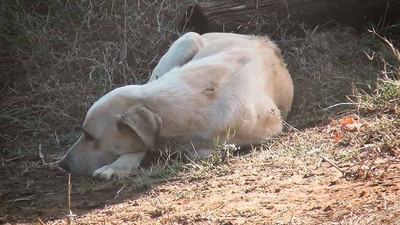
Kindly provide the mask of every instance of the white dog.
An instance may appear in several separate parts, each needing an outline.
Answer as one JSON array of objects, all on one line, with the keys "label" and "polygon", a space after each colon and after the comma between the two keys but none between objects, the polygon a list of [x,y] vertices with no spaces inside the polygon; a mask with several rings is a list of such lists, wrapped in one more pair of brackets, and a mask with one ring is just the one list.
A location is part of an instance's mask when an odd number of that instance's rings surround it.
[{"label": "white dog", "polygon": [[132,169],[137,168],[147,152],[162,147],[167,140],[177,141],[202,157],[211,154],[217,136],[219,140],[226,140],[229,129],[234,135],[228,142],[240,145],[258,144],[279,133],[283,127],[282,119],[286,117],[291,107],[293,96],[293,87],[291,78],[284,63],[279,49],[268,38],[224,33],[209,33],[201,36],[195,33],[187,33],[176,41],[162,58],[154,70],[149,82],[143,85],[130,85],[115,89],[98,100],[89,110],[83,124],[83,134],[62,159],[59,166],[71,173],[87,174],[109,179],[113,176],[121,177],[130,173]]}]

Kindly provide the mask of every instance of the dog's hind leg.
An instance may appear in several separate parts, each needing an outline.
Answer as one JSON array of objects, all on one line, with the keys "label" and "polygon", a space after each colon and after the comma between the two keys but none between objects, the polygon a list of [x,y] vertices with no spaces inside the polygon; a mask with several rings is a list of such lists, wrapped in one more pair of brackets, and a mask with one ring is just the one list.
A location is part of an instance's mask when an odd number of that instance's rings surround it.
[{"label": "dog's hind leg", "polygon": [[132,170],[138,168],[146,153],[145,151],[140,151],[142,152],[139,152],[128,154],[121,155],[117,160],[112,163],[108,165],[106,165],[98,169],[94,172],[92,176],[96,177],[97,176],[108,180],[113,177],[121,178],[126,176],[130,174]]},{"label": "dog's hind leg", "polygon": [[205,43],[205,39],[198,34],[193,32],[189,32],[184,35],[174,42],[167,52],[167,53],[163,55],[159,62],[153,71],[151,76],[148,82],[151,82],[159,78],[175,67],[182,66],[191,60],[194,56],[200,49],[204,47]]}]

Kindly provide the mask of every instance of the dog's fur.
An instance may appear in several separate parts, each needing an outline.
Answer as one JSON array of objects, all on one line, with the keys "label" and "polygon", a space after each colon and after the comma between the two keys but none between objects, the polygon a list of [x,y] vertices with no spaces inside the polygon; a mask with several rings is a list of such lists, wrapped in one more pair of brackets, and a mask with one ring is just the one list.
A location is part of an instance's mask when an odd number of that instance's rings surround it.
[{"label": "dog's fur", "polygon": [[293,87],[291,77],[287,71],[279,49],[268,38],[234,34],[214,33],[200,35],[190,32],[176,40],[160,61],[146,85],[130,85],[115,89],[98,100],[88,111],[83,125],[84,133],[62,159],[59,166],[72,173],[90,174],[108,179],[114,176],[121,177],[138,167],[146,152],[159,148],[168,140],[178,141],[181,146],[185,146],[202,157],[211,154],[215,139],[225,140],[229,129],[234,135],[228,142],[240,145],[258,144],[280,132],[283,126],[282,119],[286,117],[291,107],[293,96]]}]

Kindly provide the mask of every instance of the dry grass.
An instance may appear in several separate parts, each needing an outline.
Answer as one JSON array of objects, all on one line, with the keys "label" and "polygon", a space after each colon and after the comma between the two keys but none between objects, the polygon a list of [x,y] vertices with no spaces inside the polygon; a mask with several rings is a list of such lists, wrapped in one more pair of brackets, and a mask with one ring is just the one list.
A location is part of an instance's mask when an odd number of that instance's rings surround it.
[{"label": "dry grass", "polygon": [[[66,2],[41,1],[37,3],[28,1],[20,3],[9,0],[1,13],[5,20],[13,22],[1,31],[1,41],[7,46],[1,55],[2,86],[1,93],[4,99],[1,103],[0,111],[2,152],[12,157],[23,156],[36,156],[40,144],[44,153],[53,160],[59,152],[64,150],[76,139],[80,132],[80,124],[89,106],[101,95],[116,87],[128,84],[145,82],[156,62],[166,50],[169,44],[179,35],[177,21],[185,8],[192,1],[165,1],[150,3],[143,1],[122,1]],[[298,38],[282,34],[278,43],[284,51],[286,60],[295,83],[296,97],[290,124],[298,128],[312,126],[342,110],[342,106],[326,109],[333,105],[346,102],[346,96],[352,93],[353,85],[367,89],[368,85],[372,85],[377,69],[365,56],[359,36],[350,29],[344,28],[337,31],[328,31],[320,33],[305,30],[305,38]],[[262,29],[254,29],[253,33],[263,35]]]},{"label": "dry grass", "polygon": [[[65,149],[76,140],[80,132],[80,125],[86,111],[96,98],[116,87],[128,84],[145,82],[156,62],[166,50],[168,46],[179,34],[177,25],[184,8],[193,1],[166,1],[150,3],[143,1],[112,1],[55,3],[48,1],[42,1],[38,3],[9,1],[2,13],[2,18],[14,22],[1,30],[1,41],[7,44],[6,50],[2,52],[2,95],[4,99],[0,104],[1,133],[0,138],[3,143],[1,151],[7,158],[30,157],[37,159],[39,147],[45,154],[46,160],[52,162],[56,161]],[[389,58],[382,46],[391,47],[390,51],[396,55],[395,48],[381,36],[377,37],[385,42],[379,45],[378,39],[365,34],[361,35],[349,28],[344,27],[320,32],[302,27],[304,34],[301,38],[287,34],[293,24],[285,21],[279,24],[280,32],[278,43],[283,50],[284,55],[295,84],[295,98],[292,112],[289,118],[290,130],[314,126],[322,122],[327,123],[336,116],[357,108],[357,104],[354,99],[362,93],[368,93],[375,88],[375,80],[381,65],[385,65],[384,77],[393,77],[394,65],[383,60]],[[296,132],[290,140],[274,142],[286,147],[287,153],[309,151],[319,145],[327,145],[323,137],[310,143],[306,132]],[[263,36],[263,28],[268,21],[257,20],[256,27],[250,32]],[[294,140],[301,146],[302,150],[290,148]],[[351,97],[354,101],[348,102]]]},{"label": "dry grass", "polygon": [[[0,25],[0,44],[4,47],[0,53],[0,95],[0,139],[1,169],[7,170],[7,174],[23,174],[35,168],[52,166],[80,134],[80,125],[89,106],[100,96],[116,87],[128,84],[145,82],[162,54],[167,50],[169,44],[180,35],[177,24],[187,5],[194,1],[121,1],[104,0],[100,1],[15,1],[7,0],[0,10],[0,21],[9,21]],[[288,120],[288,132],[241,157],[234,157],[237,152],[231,147],[217,146],[216,154],[206,161],[185,163],[169,151],[163,154],[158,165],[137,172],[128,180],[124,180],[122,189],[139,189],[150,188],[157,183],[170,181],[182,175],[189,180],[194,180],[229,174],[240,166],[251,165],[257,168],[279,168],[286,172],[300,171],[306,174],[327,161],[338,168],[345,179],[385,179],[388,168],[399,163],[400,151],[399,81],[400,73],[399,53],[396,46],[400,39],[389,40],[379,35],[381,31],[360,33],[344,26],[331,30],[308,30],[302,26],[305,35],[297,37],[284,31],[291,28],[291,24],[278,24],[279,30],[274,36],[282,50],[295,84],[295,98],[292,112]],[[367,215],[364,209],[356,209],[340,218],[341,224],[366,224],[386,218],[398,217],[398,205],[392,204],[382,211],[374,211]],[[353,117],[363,127],[355,132],[343,129],[342,124],[343,117]],[[250,31],[254,34],[265,35],[263,27],[268,21],[257,20],[256,27]],[[169,210],[163,208],[154,208],[154,216]],[[14,167],[10,163],[21,159],[25,162]],[[384,31],[392,35],[392,30]]]},{"label": "dry grass", "polygon": [[[324,41],[314,41],[313,45],[329,44],[334,41],[329,49],[333,49],[334,53],[329,52],[329,60],[314,64],[309,71],[308,80],[301,77],[295,78],[310,84],[302,83],[300,92],[304,93],[296,97],[304,101],[304,105],[295,107],[296,116],[292,117],[289,121],[315,114],[331,116],[326,124],[300,131],[288,126],[288,133],[264,146],[264,151],[272,164],[277,167],[285,166],[299,168],[306,168],[310,165],[316,165],[319,161],[330,158],[329,162],[335,166],[342,165],[344,169],[339,169],[345,177],[359,178],[384,177],[384,173],[390,165],[399,163],[400,157],[400,143],[398,139],[400,132],[400,116],[398,108],[400,104],[400,83],[399,79],[400,60],[398,51],[390,41],[376,33],[380,40],[380,52],[374,52],[375,58],[369,58],[372,62],[368,63],[359,57],[366,51],[374,51],[367,46],[363,49],[352,46],[357,39],[352,39],[352,35],[346,34],[347,40],[342,44],[340,34],[327,32],[320,35],[313,35],[324,39]],[[343,126],[348,118],[355,119],[355,129],[349,129]],[[325,57],[324,53],[310,57],[310,62],[317,62]],[[338,59],[342,54],[347,54],[347,62]],[[302,55],[298,60],[307,62],[308,55]],[[391,64],[382,59],[395,57]],[[375,80],[371,74],[376,72],[379,79]],[[299,68],[307,68],[307,63],[303,63]],[[338,111],[333,109],[340,106],[345,108]],[[312,112],[300,113],[303,108]],[[386,56],[388,52],[394,53],[390,56]],[[314,98],[311,104],[307,101]],[[369,43],[378,39],[370,39]],[[341,46],[335,49],[333,45]],[[325,108],[329,104],[334,106]],[[317,121],[325,117],[320,116]],[[312,74],[320,76],[315,78]],[[346,103],[341,104],[340,99]],[[378,59],[380,63],[374,62]],[[344,92],[348,95],[340,94]]]},{"label": "dry grass", "polygon": [[339,113],[349,109],[348,98],[354,94],[354,88],[370,91],[371,86],[373,86],[378,68],[365,57],[364,50],[368,46],[364,46],[363,40],[368,37],[357,35],[356,32],[348,28],[339,28],[339,29],[317,33],[311,32],[303,39],[290,39],[281,43],[282,47],[286,49],[285,53],[289,67],[289,69],[293,76],[295,85],[295,98],[292,113],[289,122],[296,127],[313,126]]},{"label": "dry grass", "polygon": [[91,2],[62,2],[46,1],[32,2],[7,1],[1,11],[2,20],[11,22],[2,28],[0,35],[1,44],[5,46],[1,53],[1,93],[2,97],[0,113],[2,152],[9,157],[35,155],[40,144],[47,154],[63,150],[74,141],[79,134],[79,127],[87,109],[99,96],[118,86],[135,83],[141,83],[145,81],[158,60],[167,49],[169,43],[179,35],[176,25],[180,9],[184,9],[189,1],[163,1],[157,2],[135,1],[104,1]]}]

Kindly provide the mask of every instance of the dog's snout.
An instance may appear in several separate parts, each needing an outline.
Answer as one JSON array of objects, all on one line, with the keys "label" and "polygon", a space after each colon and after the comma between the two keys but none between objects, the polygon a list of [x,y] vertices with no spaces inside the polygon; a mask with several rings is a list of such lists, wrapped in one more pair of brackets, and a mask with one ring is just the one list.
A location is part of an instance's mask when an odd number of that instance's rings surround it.
[{"label": "dog's snout", "polygon": [[65,157],[64,158],[63,157],[59,163],[59,167],[68,172],[70,171],[69,163],[67,161]]}]

